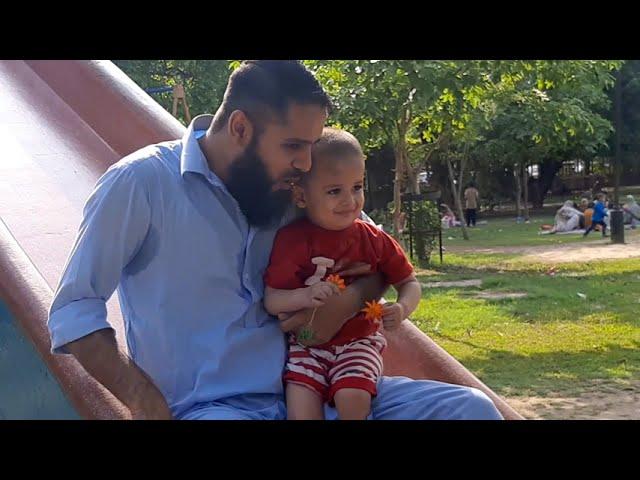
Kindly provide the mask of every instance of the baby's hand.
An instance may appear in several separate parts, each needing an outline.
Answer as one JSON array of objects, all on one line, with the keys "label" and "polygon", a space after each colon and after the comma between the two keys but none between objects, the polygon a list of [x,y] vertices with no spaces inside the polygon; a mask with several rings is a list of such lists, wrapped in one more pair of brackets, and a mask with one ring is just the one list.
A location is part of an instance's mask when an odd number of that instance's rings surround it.
[{"label": "baby's hand", "polygon": [[313,308],[323,306],[326,299],[335,294],[340,293],[339,287],[335,284],[330,282],[322,281],[311,286],[306,289],[308,297],[308,307]]},{"label": "baby's hand", "polygon": [[382,316],[383,326],[385,330],[392,330],[398,327],[402,321],[406,318],[405,313],[405,309],[403,305],[399,303],[385,303],[382,308]]}]

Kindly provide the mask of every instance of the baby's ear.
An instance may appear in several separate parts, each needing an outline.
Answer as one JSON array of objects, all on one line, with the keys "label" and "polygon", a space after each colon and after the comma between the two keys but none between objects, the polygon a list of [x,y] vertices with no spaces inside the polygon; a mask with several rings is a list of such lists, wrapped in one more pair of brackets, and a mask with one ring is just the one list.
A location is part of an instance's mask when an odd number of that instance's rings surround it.
[{"label": "baby's ear", "polygon": [[299,208],[306,208],[306,204],[304,192],[304,189],[297,185],[293,185],[293,198],[295,205]]}]

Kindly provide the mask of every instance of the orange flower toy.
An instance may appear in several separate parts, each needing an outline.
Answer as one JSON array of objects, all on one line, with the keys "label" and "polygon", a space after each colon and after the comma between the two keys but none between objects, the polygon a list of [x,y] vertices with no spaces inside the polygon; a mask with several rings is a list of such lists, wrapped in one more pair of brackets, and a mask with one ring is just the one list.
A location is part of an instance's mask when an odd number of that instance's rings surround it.
[{"label": "orange flower toy", "polygon": [[337,285],[340,291],[344,290],[346,287],[345,283],[343,278],[336,274],[330,274],[326,279],[326,281],[334,284]]},{"label": "orange flower toy", "polygon": [[381,322],[383,312],[383,308],[381,304],[376,301],[369,302],[365,302],[366,307],[362,309],[361,312],[365,313],[365,318],[368,320],[373,320],[374,323],[379,325]]}]

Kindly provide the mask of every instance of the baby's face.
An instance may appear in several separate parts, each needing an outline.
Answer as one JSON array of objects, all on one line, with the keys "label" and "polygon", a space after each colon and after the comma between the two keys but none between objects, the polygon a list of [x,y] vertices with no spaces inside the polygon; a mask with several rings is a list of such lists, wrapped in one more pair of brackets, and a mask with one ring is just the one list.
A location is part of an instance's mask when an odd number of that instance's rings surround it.
[{"label": "baby's face", "polygon": [[308,217],[312,223],[329,230],[342,230],[349,227],[360,216],[364,202],[364,159],[355,156],[342,158],[337,161],[323,161],[320,167],[314,170],[305,181],[302,187],[302,201]]}]

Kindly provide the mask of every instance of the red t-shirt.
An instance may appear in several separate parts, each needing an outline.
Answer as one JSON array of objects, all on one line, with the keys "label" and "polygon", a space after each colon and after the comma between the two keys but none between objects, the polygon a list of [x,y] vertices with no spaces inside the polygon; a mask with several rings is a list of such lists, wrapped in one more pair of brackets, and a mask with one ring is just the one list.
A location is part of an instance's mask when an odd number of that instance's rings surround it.
[{"label": "red t-shirt", "polygon": [[[372,271],[383,273],[386,283],[393,285],[401,281],[413,273],[413,268],[399,244],[389,235],[375,227],[358,219],[347,229],[340,231],[330,231],[314,225],[304,217],[279,230],[275,238],[269,265],[265,272],[264,279],[266,285],[273,288],[290,290],[305,287],[304,281],[315,274],[317,266],[311,262],[314,257],[323,257],[332,259],[336,262],[343,259],[349,262],[365,262],[372,266]],[[364,313],[359,313],[346,322],[333,339],[325,345],[343,345],[352,341],[369,335],[377,331],[378,327],[373,321],[365,319]],[[345,283],[349,284],[352,279],[346,278]]]}]

